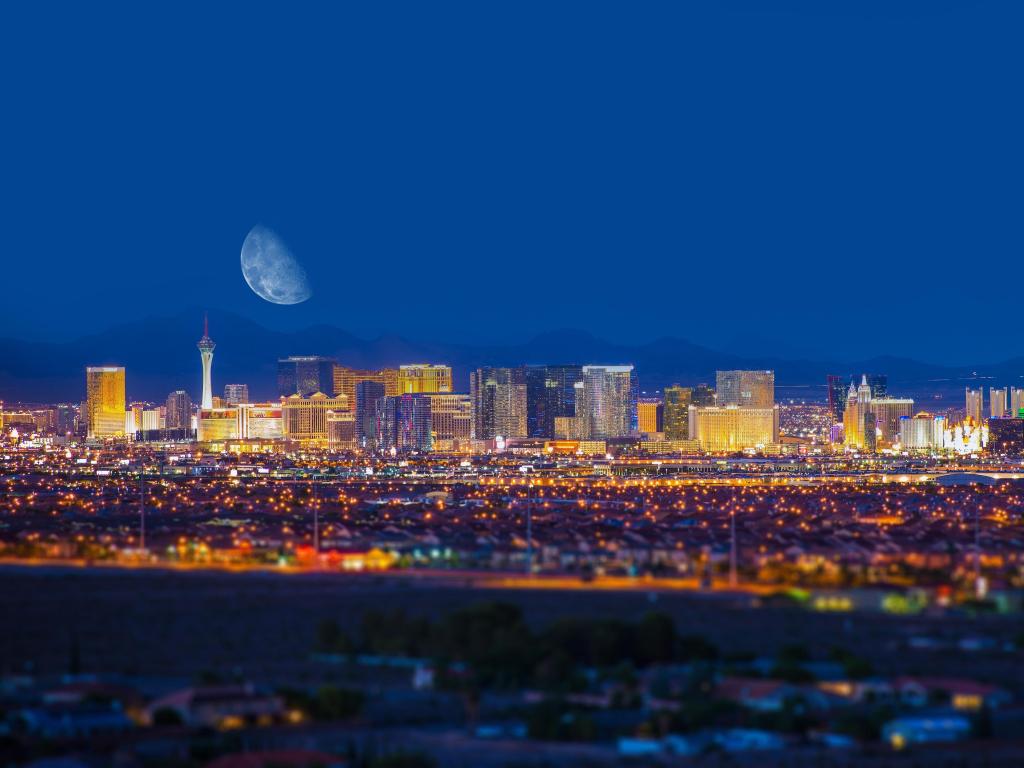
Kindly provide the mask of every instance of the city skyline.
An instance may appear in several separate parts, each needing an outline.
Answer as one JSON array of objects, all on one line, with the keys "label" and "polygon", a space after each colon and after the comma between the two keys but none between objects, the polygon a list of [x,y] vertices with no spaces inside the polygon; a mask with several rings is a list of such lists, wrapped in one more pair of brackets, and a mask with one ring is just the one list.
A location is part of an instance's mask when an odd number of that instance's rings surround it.
[{"label": "city skyline", "polygon": [[614,768],[655,765],[875,768],[1024,766],[1024,352],[1019,295],[1024,237],[1023,2],[1010,0],[725,0],[712,3],[259,2],[249,4],[0,4],[2,278],[0,332],[0,766],[88,768]]},{"label": "city skyline", "polygon": [[[118,324],[104,333],[87,336],[73,344],[48,344],[0,339],[0,399],[32,401],[32,391],[42,400],[73,399],[82,364],[125,364],[133,370],[139,396],[156,397],[171,389],[184,389],[199,402],[202,384],[189,372],[195,353],[195,332],[189,333],[207,313],[230,345],[217,351],[218,369],[225,378],[214,382],[214,391],[220,392],[229,379],[248,380],[261,399],[276,393],[272,358],[319,355],[338,359],[355,368],[380,368],[439,355],[449,361],[466,392],[469,372],[479,366],[525,365],[602,359],[636,363],[641,373],[641,388],[659,388],[675,382],[694,384],[713,381],[716,370],[772,368],[783,387],[811,387],[803,397],[826,399],[825,375],[839,373],[849,378],[867,371],[885,370],[902,384],[923,394],[931,385],[945,397],[959,399],[964,382],[986,387],[993,382],[1007,387],[1023,382],[1024,358],[1009,357],[991,364],[945,365],[909,358],[879,356],[861,360],[787,358],[783,356],[740,356],[682,339],[663,338],[643,345],[617,345],[583,331],[565,330],[542,334],[519,345],[468,345],[413,342],[395,335],[363,340],[339,328],[316,326],[289,332],[274,331],[243,316],[217,311],[191,310],[180,314]],[[790,388],[786,396],[801,396]]]},{"label": "city skyline", "polygon": [[784,428],[776,395],[776,373],[769,369],[716,369],[714,385],[664,386],[660,397],[642,392],[634,364],[583,364],[483,366],[469,372],[468,392],[461,393],[451,365],[433,362],[404,363],[375,370],[356,369],[331,356],[291,355],[277,359],[277,401],[250,398],[248,383],[226,383],[223,397],[213,395],[212,355],[217,343],[210,337],[208,313],[204,313],[200,352],[203,394],[194,415],[187,391],[173,391],[159,407],[128,396],[124,366],[86,366],[86,398],[75,413],[61,415],[59,410],[15,412],[13,421],[42,429],[28,435],[29,442],[86,437],[90,442],[112,439],[172,444],[191,441],[218,451],[285,451],[294,446],[342,451],[471,455],[523,451],[613,455],[611,451],[638,450],[645,455],[724,455],[740,453],[770,455],[890,454],[976,455],[988,450],[991,433],[993,450],[1003,454],[1024,448],[1019,421],[1024,421],[1024,388],[989,386],[988,409],[983,388],[964,387],[964,408],[935,411],[935,405],[892,394],[889,373],[863,372],[845,388],[842,375],[825,376],[826,401],[799,404],[808,410]]}]

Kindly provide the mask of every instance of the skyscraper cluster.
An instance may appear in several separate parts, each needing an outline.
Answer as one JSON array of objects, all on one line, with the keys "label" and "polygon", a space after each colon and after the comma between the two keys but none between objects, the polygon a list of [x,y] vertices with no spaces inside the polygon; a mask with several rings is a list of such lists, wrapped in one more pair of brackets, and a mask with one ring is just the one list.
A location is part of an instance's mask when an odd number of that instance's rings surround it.
[{"label": "skyscraper cluster", "polygon": [[913,399],[888,397],[886,386],[877,379],[873,387],[868,375],[863,375],[859,386],[851,383],[847,395],[843,418],[843,432],[845,445],[851,448],[870,452],[899,443],[900,429],[900,419],[913,416],[914,403]]},{"label": "skyscraper cluster", "polygon": [[[278,401],[252,402],[247,383],[225,383],[222,397],[213,395],[213,353],[216,347],[205,320],[199,343],[202,398],[196,407],[186,390],[174,390],[160,406],[126,402],[124,367],[91,365],[86,371],[86,399],[80,411],[82,428],[89,439],[195,440],[214,445],[285,441],[313,447],[399,452],[503,450],[511,445],[525,450],[551,440],[561,450],[576,445],[603,452],[608,442],[644,444],[645,450],[725,452],[781,450],[779,408],[775,402],[775,374],[769,370],[717,370],[714,385],[666,386],[660,397],[640,396],[636,371],[629,364],[486,366],[470,371],[468,392],[455,392],[452,367],[443,364],[417,363],[373,370],[342,366],[332,357],[309,355],[284,357],[277,361]],[[986,447],[990,431],[995,444],[1004,446],[1017,441],[1017,421],[1024,421],[1024,389],[989,387],[988,398],[982,388],[966,387],[962,424],[954,416],[915,413],[913,399],[889,396],[887,376],[867,373],[849,382],[838,376],[828,376],[828,413],[833,444],[856,452],[950,450],[967,453]]]}]

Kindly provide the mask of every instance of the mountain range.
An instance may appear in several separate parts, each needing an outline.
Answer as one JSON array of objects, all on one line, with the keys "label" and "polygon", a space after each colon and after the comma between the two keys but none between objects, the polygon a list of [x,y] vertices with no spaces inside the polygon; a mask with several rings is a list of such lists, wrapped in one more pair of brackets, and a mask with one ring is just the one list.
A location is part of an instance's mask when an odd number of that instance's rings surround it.
[{"label": "mountain range", "polygon": [[[716,369],[772,369],[779,388],[806,389],[811,397],[821,398],[827,373],[851,376],[866,371],[889,374],[890,392],[951,396],[968,384],[1023,386],[1024,358],[1019,357],[996,364],[969,366],[942,366],[899,357],[882,356],[860,361],[789,359],[772,356],[744,356],[717,351],[679,338],[667,337],[639,345],[614,344],[579,330],[559,330],[539,335],[524,343],[493,346],[412,341],[392,334],[366,340],[330,325],[316,325],[297,331],[274,331],[234,313],[210,312],[210,334],[216,343],[213,371],[216,392],[226,383],[248,383],[253,399],[276,396],[276,360],[283,356],[303,354],[330,355],[346,366],[376,368],[414,362],[446,363],[452,366],[457,391],[468,391],[468,371],[480,365],[502,365],[579,363],[635,365],[641,388],[650,391],[674,382],[686,383],[713,382]],[[0,337],[0,400],[31,402],[78,401],[84,397],[84,368],[88,365],[125,365],[129,399],[163,400],[171,390],[184,389],[196,398],[200,384],[200,367],[196,343],[201,334],[201,312],[191,311],[168,317],[153,317],[123,324],[67,342],[39,342]]]}]

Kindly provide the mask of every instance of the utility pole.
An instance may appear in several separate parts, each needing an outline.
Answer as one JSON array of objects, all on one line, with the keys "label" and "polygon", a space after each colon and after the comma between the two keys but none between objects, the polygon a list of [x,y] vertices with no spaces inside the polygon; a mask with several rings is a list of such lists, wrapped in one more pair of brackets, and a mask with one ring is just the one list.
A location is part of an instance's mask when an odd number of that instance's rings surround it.
[{"label": "utility pole", "polygon": [[736,588],[738,583],[737,572],[736,522],[736,518],[735,497],[731,500],[730,511],[730,565],[729,582],[730,588]]},{"label": "utility pole", "polygon": [[528,483],[527,527],[527,576],[533,576],[533,558],[532,535],[532,508],[533,510],[532,479]]},{"label": "utility pole", "polygon": [[315,478],[312,482],[312,498],[314,514],[314,551],[316,564],[319,565],[320,544],[319,539],[319,506]]},{"label": "utility pole", "polygon": [[975,570],[975,592],[978,599],[984,598],[984,591],[982,579],[981,564],[980,535],[980,509],[976,504],[975,508],[974,527],[974,534],[975,556],[974,560]]},{"label": "utility pole", "polygon": [[140,462],[139,474],[140,476],[140,534],[140,550],[144,551],[146,547],[145,514],[145,496],[144,473],[144,465]]}]

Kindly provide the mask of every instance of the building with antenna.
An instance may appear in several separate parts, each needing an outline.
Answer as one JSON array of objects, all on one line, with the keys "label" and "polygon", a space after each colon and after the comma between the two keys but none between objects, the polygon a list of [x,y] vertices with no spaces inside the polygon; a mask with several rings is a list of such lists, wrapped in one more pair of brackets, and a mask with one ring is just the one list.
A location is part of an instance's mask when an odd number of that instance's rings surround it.
[{"label": "building with antenna", "polygon": [[200,352],[203,372],[203,380],[201,408],[206,409],[213,409],[212,382],[212,362],[215,345],[208,332],[208,317],[204,314],[204,333],[197,345]]}]

